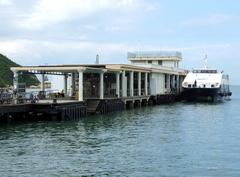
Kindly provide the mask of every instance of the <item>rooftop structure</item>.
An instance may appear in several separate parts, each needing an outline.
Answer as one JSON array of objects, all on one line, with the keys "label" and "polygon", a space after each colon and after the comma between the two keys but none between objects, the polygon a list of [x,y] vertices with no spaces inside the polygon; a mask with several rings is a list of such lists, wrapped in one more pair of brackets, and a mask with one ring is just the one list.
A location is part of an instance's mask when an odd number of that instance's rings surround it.
[{"label": "rooftop structure", "polygon": [[174,51],[176,52],[165,51],[161,51],[159,52],[129,52],[128,55],[128,59],[132,64],[139,65],[154,65],[170,67],[178,68],[179,67],[179,63],[182,59],[182,55],[180,52]]},{"label": "rooftop structure", "polygon": [[128,58],[132,60],[145,59],[143,58],[149,59],[153,58],[159,60],[170,60],[174,59],[181,60],[182,56],[182,54],[180,52],[174,51],[175,52],[171,51],[154,51],[150,52],[128,52]]}]

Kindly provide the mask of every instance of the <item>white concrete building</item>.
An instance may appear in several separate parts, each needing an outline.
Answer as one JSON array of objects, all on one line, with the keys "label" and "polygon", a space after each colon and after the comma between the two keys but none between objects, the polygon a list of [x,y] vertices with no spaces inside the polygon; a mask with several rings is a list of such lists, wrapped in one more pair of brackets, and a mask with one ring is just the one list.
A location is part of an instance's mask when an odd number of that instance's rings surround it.
[{"label": "white concrete building", "polygon": [[150,91],[151,95],[156,95],[170,93],[177,93],[181,91],[181,84],[183,80],[183,76],[185,76],[186,71],[182,69],[179,69],[179,63],[182,59],[182,56],[180,52],[166,52],[163,51],[159,52],[142,52],[128,53],[128,59],[131,63],[133,65],[139,66],[143,66],[151,69],[150,80]]}]

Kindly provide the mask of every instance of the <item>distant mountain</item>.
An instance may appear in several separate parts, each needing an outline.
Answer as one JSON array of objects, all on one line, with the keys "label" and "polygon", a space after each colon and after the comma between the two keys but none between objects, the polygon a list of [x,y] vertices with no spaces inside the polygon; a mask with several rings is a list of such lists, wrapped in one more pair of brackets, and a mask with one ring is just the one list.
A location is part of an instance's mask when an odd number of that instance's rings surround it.
[{"label": "distant mountain", "polygon": [[[13,85],[13,74],[10,68],[13,67],[21,66],[11,60],[5,56],[1,54],[0,55],[0,87],[4,87],[8,86]],[[40,82],[39,81],[35,75],[25,75],[21,76],[20,74],[19,79],[19,83],[26,83],[27,86],[34,85],[39,85]]]}]

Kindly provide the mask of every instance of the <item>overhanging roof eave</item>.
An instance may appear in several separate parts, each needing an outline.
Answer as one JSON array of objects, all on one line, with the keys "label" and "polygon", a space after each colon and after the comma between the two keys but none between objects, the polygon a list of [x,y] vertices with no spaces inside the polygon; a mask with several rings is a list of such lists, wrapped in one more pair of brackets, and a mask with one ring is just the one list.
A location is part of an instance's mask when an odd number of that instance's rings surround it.
[{"label": "overhanging roof eave", "polygon": [[29,71],[42,72],[49,72],[47,73],[56,72],[69,73],[73,72],[86,71],[103,72],[106,70],[103,68],[84,67],[80,66],[72,67],[66,67],[62,66],[58,67],[44,66],[45,67],[40,66],[26,67],[22,66],[24,67],[11,67],[11,69],[14,73],[14,71],[19,72]]}]

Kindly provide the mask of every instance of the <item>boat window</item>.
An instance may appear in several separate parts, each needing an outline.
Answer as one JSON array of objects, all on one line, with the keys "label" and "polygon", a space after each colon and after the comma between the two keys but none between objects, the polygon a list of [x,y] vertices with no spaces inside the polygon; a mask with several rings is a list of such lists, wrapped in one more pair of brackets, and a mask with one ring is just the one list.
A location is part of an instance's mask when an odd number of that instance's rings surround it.
[{"label": "boat window", "polygon": [[217,70],[193,70],[193,73],[217,73]]}]

